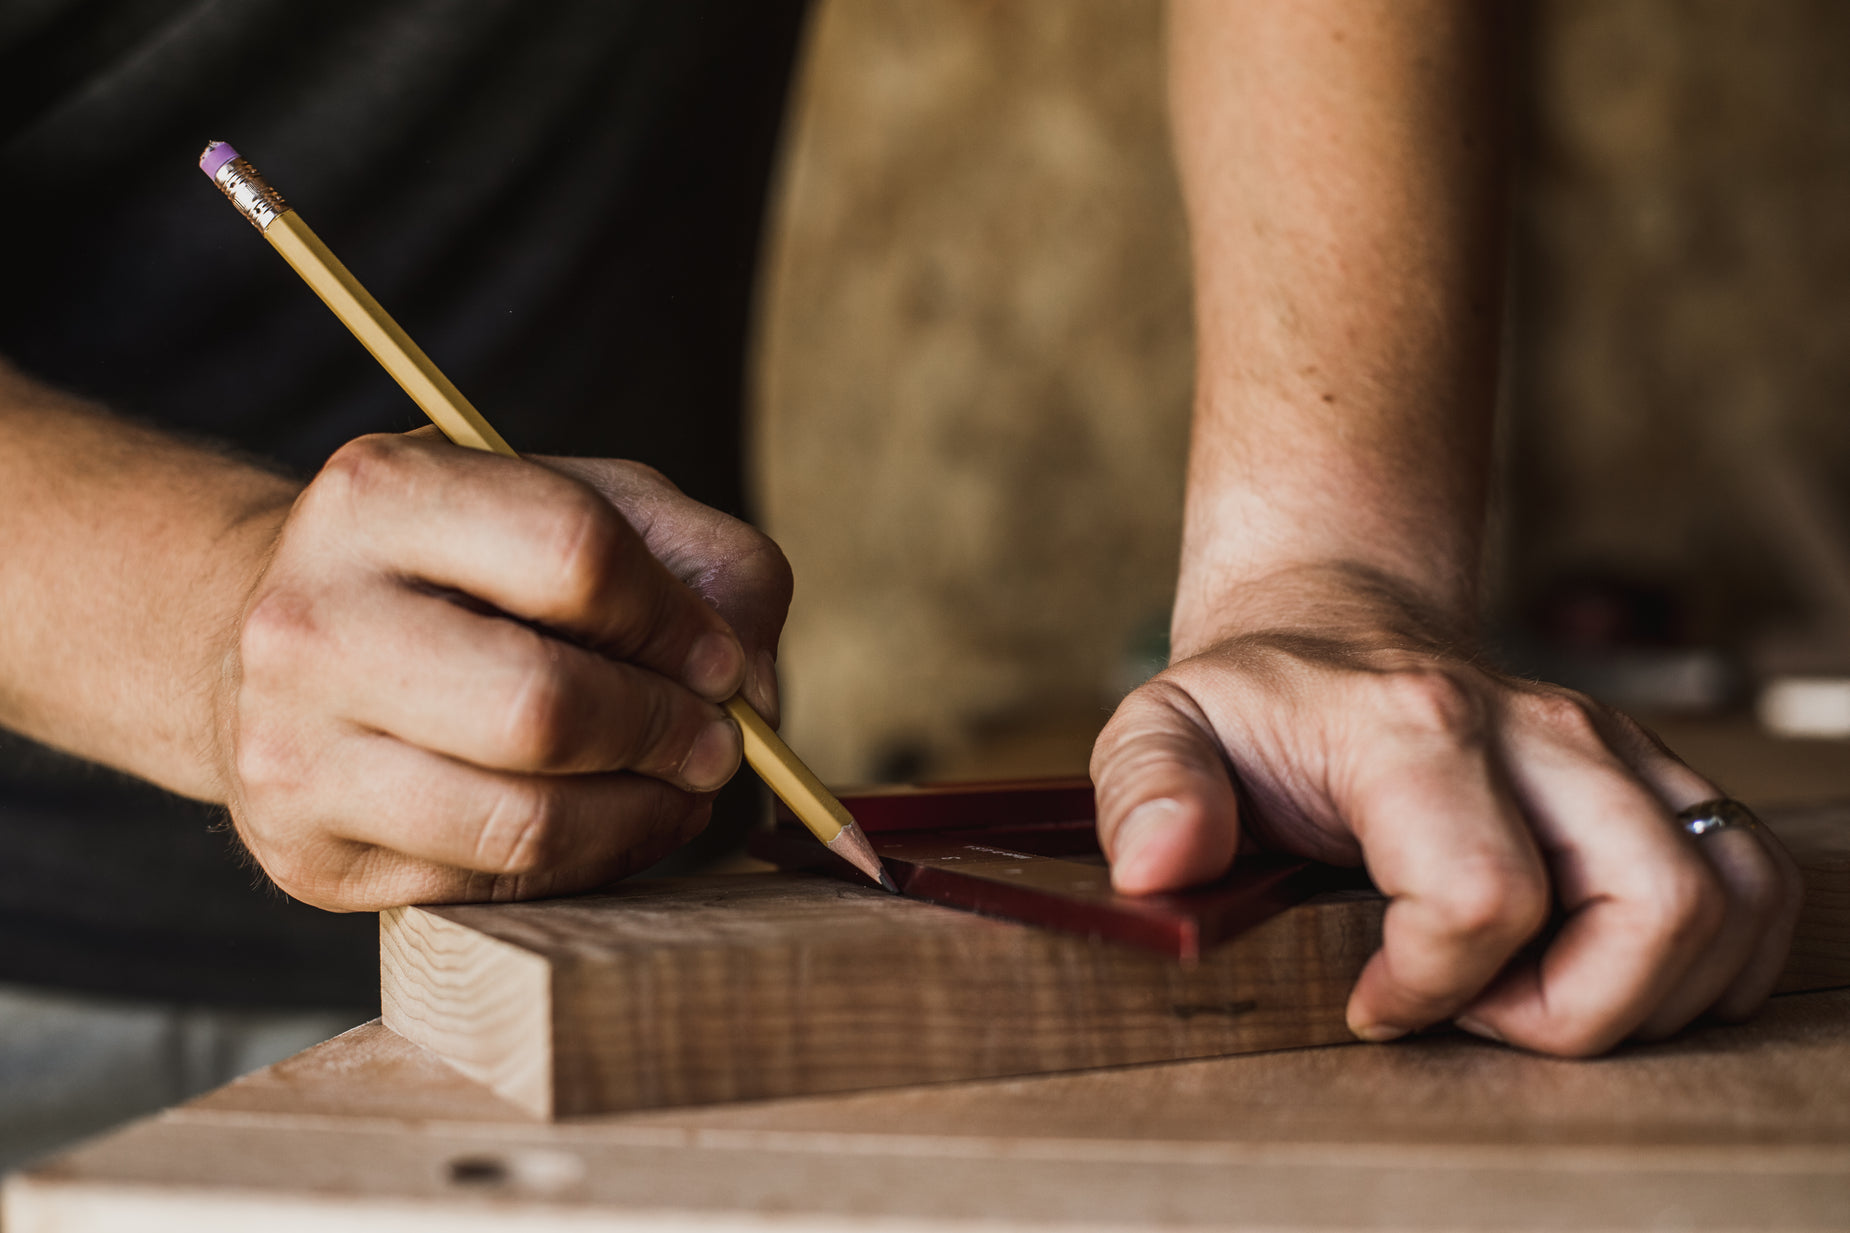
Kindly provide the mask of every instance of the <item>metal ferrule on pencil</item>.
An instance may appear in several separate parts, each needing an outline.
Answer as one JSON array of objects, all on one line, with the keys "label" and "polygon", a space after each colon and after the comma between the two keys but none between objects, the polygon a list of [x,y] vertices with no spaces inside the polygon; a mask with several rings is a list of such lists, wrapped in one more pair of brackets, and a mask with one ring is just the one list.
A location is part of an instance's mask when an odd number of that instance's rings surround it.
[{"label": "metal ferrule on pencil", "polygon": [[290,208],[284,199],[246,159],[238,157],[226,161],[213,175],[213,180],[243,215],[262,233],[276,217]]}]

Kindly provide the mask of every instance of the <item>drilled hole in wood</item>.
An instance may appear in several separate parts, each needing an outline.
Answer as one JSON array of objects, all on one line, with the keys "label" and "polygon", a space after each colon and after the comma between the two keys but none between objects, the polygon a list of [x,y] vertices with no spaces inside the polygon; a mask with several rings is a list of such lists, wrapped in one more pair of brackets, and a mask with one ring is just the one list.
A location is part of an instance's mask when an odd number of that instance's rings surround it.
[{"label": "drilled hole in wood", "polygon": [[449,1177],[453,1184],[467,1186],[496,1186],[504,1184],[508,1180],[509,1172],[506,1164],[499,1158],[491,1156],[471,1156],[457,1158],[449,1162]]}]

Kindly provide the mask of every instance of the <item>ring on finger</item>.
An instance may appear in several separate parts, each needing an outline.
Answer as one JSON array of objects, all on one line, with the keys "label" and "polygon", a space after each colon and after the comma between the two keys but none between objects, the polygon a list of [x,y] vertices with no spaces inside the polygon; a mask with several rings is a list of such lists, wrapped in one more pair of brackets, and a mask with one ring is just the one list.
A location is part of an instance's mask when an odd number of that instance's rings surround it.
[{"label": "ring on finger", "polygon": [[1680,827],[1692,837],[1699,838],[1721,831],[1733,829],[1752,831],[1762,827],[1760,820],[1745,804],[1731,798],[1720,797],[1700,802],[1679,811],[1675,816]]}]

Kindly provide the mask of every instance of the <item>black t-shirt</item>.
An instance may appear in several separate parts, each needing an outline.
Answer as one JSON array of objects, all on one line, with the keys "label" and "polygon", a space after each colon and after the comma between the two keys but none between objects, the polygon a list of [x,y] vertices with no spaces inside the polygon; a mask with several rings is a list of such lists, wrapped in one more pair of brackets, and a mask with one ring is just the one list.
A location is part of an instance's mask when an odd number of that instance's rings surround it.
[{"label": "black t-shirt", "polygon": [[[414,406],[196,168],[207,139],[229,140],[253,161],[518,450],[637,458],[657,466],[700,501],[739,510],[742,356],[764,198],[803,0],[5,0],[0,10],[0,352],[28,373],[148,422],[229,445],[307,475],[349,437],[422,423]],[[221,813],[0,735],[0,979],[242,1004],[364,1004],[376,995],[375,919],[324,914],[285,900],[240,860]]]}]

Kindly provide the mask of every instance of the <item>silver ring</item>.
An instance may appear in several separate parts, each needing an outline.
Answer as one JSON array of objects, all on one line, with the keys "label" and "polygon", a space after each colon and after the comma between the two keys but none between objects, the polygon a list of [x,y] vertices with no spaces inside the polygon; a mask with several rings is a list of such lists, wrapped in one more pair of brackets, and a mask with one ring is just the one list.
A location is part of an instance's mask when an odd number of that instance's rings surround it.
[{"label": "silver ring", "polygon": [[1690,835],[1698,838],[1728,829],[1752,830],[1760,827],[1762,823],[1748,807],[1736,800],[1724,797],[1704,801],[1676,813],[1676,821]]}]

